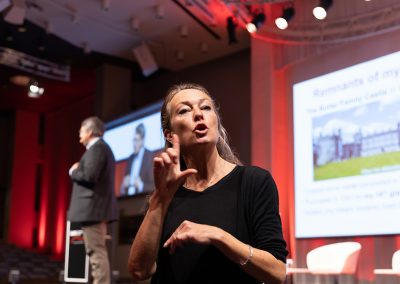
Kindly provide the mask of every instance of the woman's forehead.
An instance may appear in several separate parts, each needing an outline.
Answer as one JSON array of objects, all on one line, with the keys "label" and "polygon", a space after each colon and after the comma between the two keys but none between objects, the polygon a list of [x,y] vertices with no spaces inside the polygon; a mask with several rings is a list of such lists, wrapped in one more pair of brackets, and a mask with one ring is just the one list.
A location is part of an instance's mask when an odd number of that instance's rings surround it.
[{"label": "woman's forehead", "polygon": [[211,99],[207,94],[200,90],[196,89],[186,89],[180,91],[174,95],[170,102],[171,106],[173,106],[183,102],[194,102],[202,100],[207,100],[211,101]]}]

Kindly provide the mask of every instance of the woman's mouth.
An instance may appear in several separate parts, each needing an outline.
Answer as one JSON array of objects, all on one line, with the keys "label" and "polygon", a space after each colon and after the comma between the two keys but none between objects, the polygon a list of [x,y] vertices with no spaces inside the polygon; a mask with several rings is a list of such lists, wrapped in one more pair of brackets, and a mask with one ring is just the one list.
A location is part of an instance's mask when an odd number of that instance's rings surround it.
[{"label": "woman's mouth", "polygon": [[197,124],[193,131],[197,134],[205,134],[208,130],[208,128],[205,124],[201,123],[199,124]]}]

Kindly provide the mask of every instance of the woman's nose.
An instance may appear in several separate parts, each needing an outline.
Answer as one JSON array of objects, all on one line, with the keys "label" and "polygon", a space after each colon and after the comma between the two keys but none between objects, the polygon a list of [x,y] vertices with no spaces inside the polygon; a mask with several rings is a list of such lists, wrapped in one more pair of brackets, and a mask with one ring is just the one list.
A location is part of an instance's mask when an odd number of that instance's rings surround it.
[{"label": "woman's nose", "polygon": [[198,107],[194,107],[193,111],[194,119],[195,121],[203,118],[203,114],[202,110]]}]

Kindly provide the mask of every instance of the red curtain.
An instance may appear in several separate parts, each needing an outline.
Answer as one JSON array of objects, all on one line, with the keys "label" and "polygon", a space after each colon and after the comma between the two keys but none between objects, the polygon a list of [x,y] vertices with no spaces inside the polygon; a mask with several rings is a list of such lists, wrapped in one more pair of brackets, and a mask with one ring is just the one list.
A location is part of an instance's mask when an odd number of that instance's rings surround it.
[{"label": "red curtain", "polygon": [[21,247],[30,248],[33,244],[33,230],[36,225],[36,218],[34,205],[35,199],[35,185],[37,165],[40,161],[40,149],[38,144],[39,114],[30,112],[21,111],[17,111],[16,114],[14,143],[13,162],[11,182],[10,211],[8,234],[8,242]]}]

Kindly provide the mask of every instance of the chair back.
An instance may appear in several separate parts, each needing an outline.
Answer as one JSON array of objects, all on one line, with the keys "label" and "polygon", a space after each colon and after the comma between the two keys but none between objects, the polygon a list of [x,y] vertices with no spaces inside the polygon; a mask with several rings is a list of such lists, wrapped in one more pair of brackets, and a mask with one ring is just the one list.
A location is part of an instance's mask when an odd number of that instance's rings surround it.
[{"label": "chair back", "polygon": [[392,260],[392,269],[397,272],[400,272],[400,250],[396,251],[393,255]]},{"label": "chair back", "polygon": [[361,244],[357,242],[342,242],[325,245],[317,248],[310,251],[307,255],[307,267],[311,273],[316,274],[354,274],[356,270],[358,262],[360,250],[361,250]]}]

